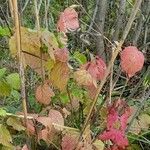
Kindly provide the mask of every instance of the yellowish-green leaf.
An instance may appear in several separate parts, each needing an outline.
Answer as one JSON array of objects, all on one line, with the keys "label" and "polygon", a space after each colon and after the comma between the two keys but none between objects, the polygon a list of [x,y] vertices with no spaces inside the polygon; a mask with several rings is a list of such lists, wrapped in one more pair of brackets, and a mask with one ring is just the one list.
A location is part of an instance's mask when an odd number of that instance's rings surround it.
[{"label": "yellowish-green leaf", "polygon": [[96,140],[93,144],[97,150],[104,150],[104,143],[100,140]]},{"label": "yellowish-green leaf", "polygon": [[85,64],[87,61],[86,56],[83,54],[77,51],[76,51],[73,56],[80,64]]},{"label": "yellowish-green leaf", "polygon": [[0,96],[9,96],[11,92],[11,88],[9,84],[8,83],[4,81],[0,81]]},{"label": "yellowish-green leaf", "polygon": [[49,74],[50,72],[54,66],[55,63],[54,60],[50,59],[48,59],[45,63],[44,65],[45,69]]},{"label": "yellowish-green leaf", "polygon": [[4,77],[6,70],[6,68],[2,68],[1,70],[0,68],[0,80],[3,76]]},{"label": "yellowish-green leaf", "polygon": [[64,91],[66,87],[69,77],[69,69],[67,63],[59,62],[57,62],[54,66],[50,73],[50,79],[54,87],[58,88],[60,91]]},{"label": "yellowish-green leaf", "polygon": [[139,145],[135,144],[131,144],[127,149],[128,150],[142,150]]},{"label": "yellowish-green leaf", "polygon": [[147,114],[142,114],[138,117],[139,123],[139,124],[142,130],[148,130],[148,129],[150,126],[150,116]]},{"label": "yellowish-green leaf", "polygon": [[20,131],[25,130],[25,128],[22,124],[20,120],[14,117],[9,117],[7,120],[7,125],[12,126],[15,130]]},{"label": "yellowish-green leaf", "polygon": [[9,83],[12,88],[17,90],[21,88],[20,87],[21,81],[18,73],[13,73],[9,75],[6,77],[7,82]]},{"label": "yellowish-green leaf", "polygon": [[[38,32],[36,30],[32,30],[24,27],[21,27],[21,40],[22,38],[21,42],[22,50],[28,53],[30,53],[37,56],[40,56],[40,49],[41,45],[39,35],[38,37]],[[10,38],[9,42],[9,46],[10,50],[12,56],[16,56],[17,54],[16,43],[15,45],[16,41],[16,33]]]},{"label": "yellowish-green leaf", "polygon": [[11,148],[12,146],[11,142],[12,144],[12,138],[7,128],[5,128],[7,127],[1,124],[0,125],[0,144],[1,144],[7,147]]},{"label": "yellowish-green leaf", "polygon": [[0,108],[0,116],[6,116],[6,111],[4,109]]}]

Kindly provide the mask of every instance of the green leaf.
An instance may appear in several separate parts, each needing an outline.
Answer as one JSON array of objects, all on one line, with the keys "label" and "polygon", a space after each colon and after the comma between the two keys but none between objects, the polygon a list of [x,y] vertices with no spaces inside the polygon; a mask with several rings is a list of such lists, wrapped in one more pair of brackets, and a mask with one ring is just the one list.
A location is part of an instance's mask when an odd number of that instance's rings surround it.
[{"label": "green leaf", "polygon": [[73,56],[73,58],[74,58],[81,64],[85,64],[87,61],[87,59],[85,55],[77,51],[76,51]]},{"label": "green leaf", "polygon": [[9,75],[6,77],[7,82],[9,83],[12,88],[17,90],[21,88],[20,87],[21,81],[18,73],[13,73]]},{"label": "green leaf", "polygon": [[61,101],[64,105],[65,104],[69,102],[69,98],[67,93],[61,93],[60,96]]},{"label": "green leaf", "polygon": [[9,96],[11,92],[11,88],[9,84],[8,83],[4,81],[0,81],[0,96]]},{"label": "green leaf", "polygon": [[9,147],[13,147],[12,146],[11,142],[12,144],[12,138],[10,134],[10,133],[6,127],[7,126],[5,126],[1,124],[0,125],[0,144],[3,144],[1,145],[11,148]]},{"label": "green leaf", "polygon": [[7,69],[6,68],[2,68],[1,70],[0,68],[0,79],[4,77],[5,74]]},{"label": "green leaf", "polygon": [[10,32],[8,28],[2,28],[0,25],[0,36],[10,36]]},{"label": "green leaf", "polygon": [[7,125],[12,126],[15,130],[20,131],[25,130],[25,127],[22,125],[20,120],[14,117],[9,117],[7,120]]},{"label": "green leaf", "polygon": [[4,109],[0,108],[0,116],[6,116],[6,112],[7,113]]},{"label": "green leaf", "polygon": [[16,90],[12,90],[11,93],[11,98],[13,98],[16,102],[20,100],[21,94]]}]

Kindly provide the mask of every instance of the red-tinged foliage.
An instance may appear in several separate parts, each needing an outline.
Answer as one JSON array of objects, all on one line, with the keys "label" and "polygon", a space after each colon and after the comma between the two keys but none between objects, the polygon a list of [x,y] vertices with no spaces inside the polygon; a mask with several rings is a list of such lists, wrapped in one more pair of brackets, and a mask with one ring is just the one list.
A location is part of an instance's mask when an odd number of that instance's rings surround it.
[{"label": "red-tinged foliage", "polygon": [[39,117],[35,119],[46,127],[49,127],[49,129],[52,125],[52,121],[50,117]]},{"label": "red-tinged foliage", "polygon": [[73,8],[66,8],[60,15],[60,17],[57,24],[57,29],[60,33],[61,32],[67,33],[69,29],[70,30],[75,30],[79,28],[78,14],[77,13]]},{"label": "red-tinged foliage", "polygon": [[73,135],[66,134],[62,139],[61,147],[62,145],[62,150],[74,150],[78,141],[78,137]]},{"label": "red-tinged foliage", "polygon": [[144,64],[144,57],[143,53],[139,51],[136,47],[132,46],[129,46],[125,48],[121,53],[121,67],[123,71],[127,74],[129,78],[135,75],[135,73],[141,70]]},{"label": "red-tinged foliage", "polygon": [[53,91],[48,84],[45,83],[45,84],[38,86],[36,90],[35,97],[36,95],[36,100],[40,103],[47,105],[50,103],[51,99],[51,97],[53,97],[55,95]]},{"label": "red-tinged foliage", "polygon": [[34,124],[32,120],[28,120],[27,123],[27,128],[30,135],[34,135],[35,133],[35,129]]},{"label": "red-tinged foliage", "polygon": [[89,96],[89,97],[93,99],[95,96],[97,92],[97,87],[96,87],[92,85],[91,86],[87,86],[86,88],[88,92]]},{"label": "red-tinged foliage", "polygon": [[29,150],[26,144],[25,144],[22,149],[23,150]]},{"label": "red-tinged foliage", "polygon": [[69,57],[69,53],[67,48],[61,48],[63,49],[58,49],[54,51],[54,53],[56,60],[63,62],[67,62]]},{"label": "red-tinged foliage", "polygon": [[[107,129],[98,137],[103,141],[110,140],[113,142],[113,146],[115,145],[117,147],[121,149],[127,148],[125,147],[128,146],[128,140],[125,135],[125,131],[127,126],[128,117],[129,118],[131,114],[131,110],[123,101],[119,100],[112,105],[108,107],[107,125]],[[122,114],[119,114],[120,110],[122,110],[121,113]],[[112,148],[111,150],[114,148],[112,146]]]},{"label": "red-tinged foliage", "polygon": [[91,75],[94,79],[98,80],[102,80],[105,74],[106,69],[106,65],[102,58],[101,58],[97,56],[96,57],[96,58],[90,62],[89,62],[82,66],[82,68],[86,69]]},{"label": "red-tinged foliage", "polygon": [[48,116],[49,116],[52,122],[53,123],[64,126],[64,119],[62,115],[59,111],[51,109],[49,112]]}]

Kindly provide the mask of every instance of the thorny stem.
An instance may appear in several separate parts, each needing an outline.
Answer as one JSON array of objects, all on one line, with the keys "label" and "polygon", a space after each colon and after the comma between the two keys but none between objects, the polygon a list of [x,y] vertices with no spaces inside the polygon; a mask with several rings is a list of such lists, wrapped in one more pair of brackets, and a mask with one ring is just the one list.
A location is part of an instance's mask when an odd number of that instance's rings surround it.
[{"label": "thorny stem", "polygon": [[[25,75],[24,71],[23,58],[21,46],[21,38],[20,25],[18,13],[18,7],[17,0],[13,0],[12,2],[13,6],[14,14],[15,27],[16,33],[16,45],[18,53],[19,65],[19,72],[21,80],[21,94],[23,109],[24,115],[24,119],[26,127],[27,127],[27,109],[26,96],[25,81]],[[28,128],[27,130],[27,136],[28,134]]]},{"label": "thorny stem", "polygon": [[[80,136],[78,141],[80,141],[81,140],[87,126],[91,117],[93,110],[97,102],[97,101],[99,94],[101,91],[103,87],[106,82],[106,80],[110,72],[111,68],[112,67],[117,56],[120,51],[123,44],[128,34],[134,20],[139,8],[141,4],[142,0],[136,0],[135,4],[133,8],[128,22],[124,30],[123,35],[113,54],[111,59],[109,63],[104,77],[99,86],[95,97],[92,104],[88,114],[86,118],[85,122],[82,128]],[[77,147],[79,143],[80,142],[78,142]]]}]

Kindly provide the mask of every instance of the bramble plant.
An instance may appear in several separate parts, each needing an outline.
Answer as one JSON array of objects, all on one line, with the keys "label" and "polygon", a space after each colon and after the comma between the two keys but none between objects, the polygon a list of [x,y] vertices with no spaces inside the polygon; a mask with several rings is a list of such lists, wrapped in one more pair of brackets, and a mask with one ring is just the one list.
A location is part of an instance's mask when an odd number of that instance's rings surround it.
[{"label": "bramble plant", "polygon": [[[137,2],[134,7],[131,17],[122,38],[120,42],[114,45],[111,58],[108,63],[100,56],[88,52],[88,56],[83,52],[76,51],[71,54],[68,45],[69,34],[74,32],[80,28],[78,14],[74,7],[77,6],[70,6],[61,12],[56,26],[57,30],[56,32],[51,32],[46,29],[42,29],[37,25],[38,29],[34,30],[20,25],[15,13],[16,10],[14,1],[14,11],[15,27],[13,35],[9,39],[9,48],[11,57],[19,62],[20,66],[20,70],[19,74],[17,73],[6,74],[6,68],[0,69],[0,97],[9,97],[14,91],[21,92],[21,97],[23,99],[23,111],[15,114],[9,113],[4,109],[0,108],[0,115],[2,119],[0,126],[0,144],[2,150],[9,149],[35,150],[41,146],[44,148],[68,150],[119,150],[132,148],[129,138],[130,135],[137,135],[150,126],[150,117],[148,113],[144,112],[137,116],[137,112],[138,108],[135,108],[133,103],[129,103],[128,98],[124,97],[124,91],[130,80],[134,78],[135,75],[141,71],[144,65],[144,55],[136,46],[129,46],[123,47],[124,41],[130,29],[138,9]],[[35,110],[28,110],[28,103],[29,103],[23,95],[25,88],[25,82],[22,82],[25,77],[23,73],[29,66],[40,78],[33,92],[35,98],[33,103],[39,103],[39,113],[35,113]],[[120,54],[118,61],[117,67],[125,77],[126,81],[121,94],[115,93],[116,84],[118,80],[117,78],[115,82],[111,81],[114,76],[113,74],[114,62],[118,54]],[[15,134],[19,136],[16,138],[22,138],[22,140],[17,147],[13,139]],[[19,47],[18,40],[20,43],[20,48],[21,52],[18,56]],[[110,79],[111,84],[108,83]]]}]

